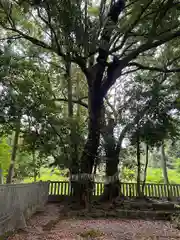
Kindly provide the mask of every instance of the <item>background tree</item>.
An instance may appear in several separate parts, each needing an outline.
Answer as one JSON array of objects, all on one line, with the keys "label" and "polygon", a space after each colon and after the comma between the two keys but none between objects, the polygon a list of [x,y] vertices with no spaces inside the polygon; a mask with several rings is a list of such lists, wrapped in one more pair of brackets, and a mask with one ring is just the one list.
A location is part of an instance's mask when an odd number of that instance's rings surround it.
[{"label": "background tree", "polygon": [[0,184],[3,184],[4,182],[4,177],[5,179],[7,175],[10,162],[11,151],[11,147],[9,146],[7,142],[7,138],[5,137],[1,137],[0,150],[0,173],[1,171],[0,178]]}]

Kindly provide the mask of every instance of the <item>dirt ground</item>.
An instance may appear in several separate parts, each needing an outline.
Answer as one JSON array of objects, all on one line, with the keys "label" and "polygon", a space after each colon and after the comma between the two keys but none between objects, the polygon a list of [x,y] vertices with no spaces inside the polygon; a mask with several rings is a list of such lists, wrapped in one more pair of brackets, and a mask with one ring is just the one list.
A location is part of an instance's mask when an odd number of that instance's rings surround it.
[{"label": "dirt ground", "polygon": [[93,239],[100,239],[109,240],[113,239],[122,240],[140,240],[151,239],[155,240],[180,239],[180,231],[173,228],[169,222],[159,221],[130,220],[89,220],[65,219],[61,218],[60,213],[60,205],[47,205],[44,212],[34,215],[27,223],[27,227],[24,231],[20,231],[13,236],[9,237],[8,240],[70,240]]}]

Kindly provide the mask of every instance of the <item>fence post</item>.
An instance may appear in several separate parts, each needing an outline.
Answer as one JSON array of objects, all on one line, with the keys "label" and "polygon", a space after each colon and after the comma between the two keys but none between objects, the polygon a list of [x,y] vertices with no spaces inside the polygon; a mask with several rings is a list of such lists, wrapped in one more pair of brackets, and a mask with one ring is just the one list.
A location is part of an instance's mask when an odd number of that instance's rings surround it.
[{"label": "fence post", "polygon": [[[171,196],[171,195],[179,199],[180,195],[180,185],[173,186],[173,185],[146,183],[144,189],[144,195],[150,198],[160,198],[165,197],[167,198]],[[62,181],[58,182],[52,182],[48,181],[49,193],[50,197],[51,195],[60,196],[71,196],[72,193],[71,188],[68,181],[66,182]],[[121,193],[126,196],[135,197],[137,196],[137,184],[135,183],[125,183],[121,182]],[[94,182],[95,186],[93,192],[93,196],[100,196],[103,190],[103,182]],[[59,189],[58,190],[58,191],[55,190]]]}]

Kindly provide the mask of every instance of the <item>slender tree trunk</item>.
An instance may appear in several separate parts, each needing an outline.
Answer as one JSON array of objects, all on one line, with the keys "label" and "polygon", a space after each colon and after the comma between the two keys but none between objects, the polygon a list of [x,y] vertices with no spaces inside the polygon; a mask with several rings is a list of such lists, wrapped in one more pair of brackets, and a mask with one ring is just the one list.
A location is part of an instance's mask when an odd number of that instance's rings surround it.
[{"label": "slender tree trunk", "polygon": [[152,167],[155,168],[159,167],[157,162],[156,155],[157,155],[156,150],[157,149],[153,148],[152,155]]},{"label": "slender tree trunk", "polygon": [[0,165],[0,184],[3,184],[4,183],[3,178],[3,170],[1,164]]},{"label": "slender tree trunk", "polygon": [[72,94],[72,86],[71,71],[71,64],[72,63],[68,62],[66,64],[66,77],[68,85],[68,116],[69,118],[73,118],[73,109]]},{"label": "slender tree trunk", "polygon": [[37,180],[37,173],[38,172],[34,171],[34,182],[38,181]]},{"label": "slender tree trunk", "polygon": [[[165,153],[165,149],[164,149],[165,147],[163,142],[160,148],[161,158],[161,163],[163,174],[164,180],[164,184],[169,185],[169,182],[167,168],[167,161]],[[168,200],[172,199],[171,198],[171,191],[168,186]]]},{"label": "slender tree trunk", "polygon": [[161,158],[161,164],[163,173],[164,181],[165,184],[169,184],[168,174],[167,169],[166,157],[164,147],[164,143],[163,143],[160,148]]},{"label": "slender tree trunk", "polygon": [[140,152],[140,143],[139,134],[137,131],[137,140],[136,144],[137,150],[137,191],[138,197],[141,197],[141,185],[140,187],[141,181],[141,163],[140,159],[141,161]]},{"label": "slender tree trunk", "polygon": [[7,181],[7,185],[8,184],[12,183],[12,179],[14,175],[14,171],[15,165],[16,155],[18,147],[18,142],[20,131],[20,119],[19,117],[17,124],[16,123],[16,128],[13,144],[11,158],[11,162],[9,168],[6,183]]},{"label": "slender tree trunk", "polygon": [[[73,106],[72,91],[72,87],[71,68],[71,64],[70,62],[66,62],[66,77],[65,75],[68,85],[68,115],[70,123],[70,164],[70,172],[71,172],[70,176],[73,174],[78,174],[79,170],[78,157],[78,148],[76,140],[76,136],[77,132],[76,133],[77,127],[74,123],[74,118],[73,120],[74,115]],[[73,192],[73,196],[77,198],[79,195],[79,186],[77,182],[75,182],[71,181],[71,185]]]},{"label": "slender tree trunk", "polygon": [[98,162],[96,161],[94,165],[93,174],[95,175],[97,171]]},{"label": "slender tree trunk", "polygon": [[37,180],[37,175],[36,164],[35,151],[34,149],[32,154],[33,160],[33,170],[34,174],[33,172],[34,177],[33,175],[34,179],[34,182],[38,181]]},{"label": "slender tree trunk", "polygon": [[142,187],[142,192],[144,195],[144,190],[146,182],[147,172],[148,165],[149,161],[149,147],[147,143],[146,145],[146,158],[144,170],[144,177]]}]

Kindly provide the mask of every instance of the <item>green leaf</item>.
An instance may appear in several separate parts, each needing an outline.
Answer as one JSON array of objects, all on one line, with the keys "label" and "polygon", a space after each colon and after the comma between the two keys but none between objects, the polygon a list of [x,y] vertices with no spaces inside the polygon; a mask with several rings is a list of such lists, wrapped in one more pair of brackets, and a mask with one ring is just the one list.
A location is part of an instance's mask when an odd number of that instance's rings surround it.
[{"label": "green leaf", "polygon": [[88,7],[88,14],[91,16],[95,16],[96,18],[99,14],[99,8],[97,7]]}]

